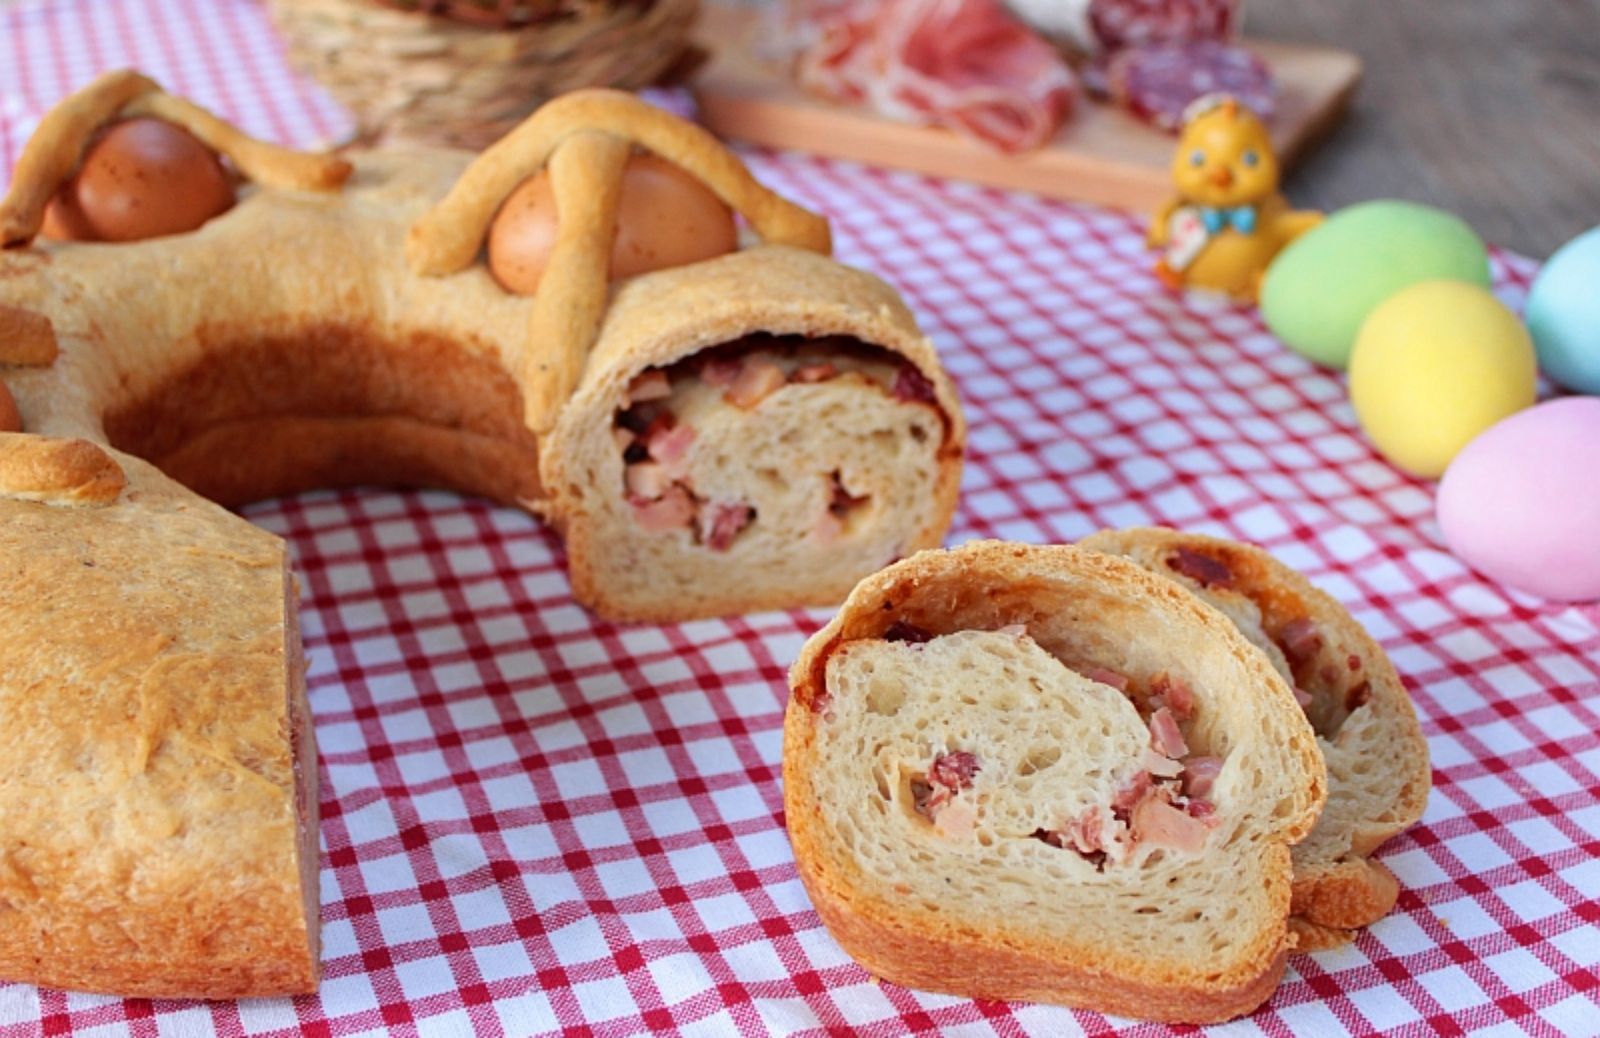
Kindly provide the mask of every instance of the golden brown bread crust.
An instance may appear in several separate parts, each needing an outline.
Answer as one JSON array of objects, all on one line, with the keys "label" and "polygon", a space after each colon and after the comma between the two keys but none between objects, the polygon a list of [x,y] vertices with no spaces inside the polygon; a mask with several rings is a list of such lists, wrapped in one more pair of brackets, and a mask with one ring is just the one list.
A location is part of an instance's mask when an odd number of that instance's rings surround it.
[{"label": "golden brown bread crust", "polygon": [[1337,949],[1353,941],[1360,931],[1323,926],[1310,922],[1301,915],[1291,915],[1289,922],[1290,931],[1295,940],[1295,953],[1300,954]]},{"label": "golden brown bread crust", "polygon": [[[582,381],[543,448],[523,424],[524,398],[514,375],[533,300],[506,294],[481,266],[446,280],[413,278],[397,247],[411,221],[463,169],[467,157],[451,151],[357,155],[358,171],[343,196],[312,200],[258,191],[190,236],[124,245],[49,245],[0,255],[0,297],[16,298],[53,320],[63,343],[64,357],[51,369],[18,372],[12,379],[30,433],[99,439],[168,468],[182,481],[229,504],[317,486],[359,482],[448,486],[538,510],[567,533],[573,584],[580,601],[612,618],[668,620],[803,604],[783,588],[753,588],[744,598],[677,599],[669,610],[642,610],[610,595],[594,577],[584,501],[565,483],[561,452],[584,422],[606,422],[633,374],[755,331],[850,336],[905,356],[932,382],[948,428],[936,497],[906,551],[937,544],[953,516],[966,431],[953,386],[899,296],[880,280],[804,250],[762,245],[706,262],[636,278],[617,286]],[[176,293],[134,292],[146,263],[160,264],[178,285],[218,268],[240,274],[211,282],[204,306]],[[266,258],[308,240],[317,241],[322,265],[266,265]],[[238,254],[239,238],[286,243],[255,260]],[[840,585],[810,597],[810,604],[834,604],[850,589]]]},{"label": "golden brown bread crust", "polygon": [[67,506],[107,505],[116,501],[127,483],[121,467],[99,446],[81,439],[55,439],[21,433],[0,432],[0,498]]},{"label": "golden brown bread crust", "polygon": [[1291,907],[1292,912],[1313,925],[1340,930],[1354,930],[1368,925],[1388,914],[1398,900],[1399,882],[1386,867],[1364,857],[1354,856],[1329,865],[1321,866],[1310,874],[1296,874]]},{"label": "golden brown bread crust", "polygon": [[[129,472],[128,503],[106,508],[56,508],[0,496],[0,558],[28,560],[0,583],[0,643],[6,650],[0,677],[0,728],[11,742],[0,760],[0,815],[6,822],[0,851],[0,975],[51,986],[132,994],[229,997],[315,990],[317,975],[315,916],[303,901],[293,769],[291,699],[303,693],[283,542],[177,486],[140,460],[122,456],[115,460]],[[310,800],[310,854],[316,849],[314,793]]]},{"label": "golden brown bread crust", "polygon": [[[1366,816],[1354,821],[1341,817],[1337,824],[1350,826],[1347,850],[1331,860],[1307,861],[1303,855],[1316,844],[1311,840],[1296,851],[1293,911],[1307,922],[1307,942],[1321,946],[1328,937],[1322,931],[1360,928],[1386,915],[1396,901],[1399,886],[1390,871],[1366,858],[1385,841],[1415,823],[1423,813],[1431,783],[1428,749],[1408,693],[1383,649],[1339,603],[1295,571],[1253,545],[1159,528],[1102,531],[1080,542],[1084,547],[1137,557],[1148,565],[1157,553],[1185,549],[1219,560],[1231,576],[1221,584],[1207,587],[1170,568],[1162,574],[1226,605],[1246,600],[1259,611],[1264,632],[1272,638],[1295,620],[1308,619],[1326,636],[1322,654],[1336,656],[1338,677],[1345,683],[1364,683],[1368,696],[1359,709],[1388,735],[1383,759],[1369,763],[1393,773],[1399,781],[1389,800],[1370,806]],[[1309,708],[1336,748],[1341,744],[1339,734],[1353,713],[1347,696],[1337,694],[1331,706],[1322,694]],[[1330,763],[1330,809],[1345,799],[1338,769]],[[1318,674],[1301,672],[1317,668],[1318,657],[1311,657],[1295,671],[1308,688],[1320,682]],[[1359,656],[1359,669],[1349,670],[1343,655]]]},{"label": "golden brown bread crust", "polygon": [[1261,894],[1279,926],[1262,930],[1232,965],[1204,978],[1175,975],[1139,956],[1124,955],[1091,940],[1072,943],[1043,941],[1026,921],[996,920],[981,933],[959,927],[940,915],[903,902],[885,903],[872,897],[852,864],[833,852],[809,778],[827,693],[826,661],[846,641],[880,637],[898,620],[937,634],[957,629],[991,629],[1024,620],[1054,571],[1088,575],[1140,601],[1156,603],[1211,634],[1253,674],[1278,711],[1295,709],[1287,688],[1266,663],[1249,650],[1225,618],[1189,594],[1123,560],[1066,546],[1038,547],[991,541],[971,543],[951,551],[923,552],[861,581],[833,621],[808,641],[790,672],[791,697],[786,713],[783,756],[786,821],[800,877],[819,914],[841,946],[875,975],[909,986],[975,997],[1045,1001],[1145,1019],[1179,1022],[1219,1022],[1247,1013],[1269,997],[1282,975],[1293,941],[1287,928],[1290,894],[1290,845],[1311,830],[1326,794],[1325,774],[1310,731],[1292,753],[1308,781],[1291,816],[1276,820],[1282,827],[1259,848],[1265,877]]},{"label": "golden brown bread crust", "polygon": [[[569,494],[544,490],[534,472],[560,449],[539,449],[529,428],[581,410],[575,403],[541,413],[534,400],[564,400],[556,388],[582,371],[580,386],[616,394],[635,370],[757,331],[844,334],[904,355],[933,383],[948,431],[935,500],[905,551],[937,543],[953,514],[965,434],[957,399],[931,348],[894,292],[875,279],[798,249],[767,245],[615,285],[595,353],[550,366],[541,362],[562,343],[528,350],[528,330],[542,301],[504,293],[481,263],[447,279],[415,277],[405,261],[405,246],[460,230],[451,206],[470,202],[512,162],[531,161],[521,145],[478,157],[443,150],[361,154],[345,191],[318,196],[247,187],[236,207],[189,235],[113,246],[45,243],[0,257],[0,304],[21,307],[53,326],[67,353],[50,371],[23,373],[12,383],[28,432],[101,441],[153,460],[232,504],[266,494],[367,478],[403,484],[440,483],[536,509],[562,529],[582,531],[581,503]],[[770,237],[826,248],[826,222],[764,189],[707,133],[623,94],[585,92],[565,98],[543,119],[541,154],[616,138],[586,130],[600,120],[706,176]],[[575,586],[582,601],[613,617],[669,619],[841,598],[847,586],[794,595],[781,588],[757,588],[747,598],[682,599],[670,611],[634,609],[594,584],[582,545],[575,552]],[[150,269],[162,270],[164,291],[149,292]],[[203,301],[183,286],[206,282]],[[300,261],[312,243],[316,262]]]},{"label": "golden brown bread crust", "polygon": [[264,316],[249,332],[232,323],[209,320],[192,330],[203,351],[188,365],[169,374],[152,392],[103,414],[106,437],[124,451],[146,459],[203,496],[228,506],[313,488],[356,485],[441,486],[515,505],[538,498],[537,441],[522,423],[522,403],[515,382],[488,349],[469,349],[435,332],[391,333],[347,314],[342,324],[296,321],[273,324]]},{"label": "golden brown bread crust", "polygon": [[24,366],[48,366],[54,362],[59,352],[52,324],[46,317],[21,307],[0,305],[0,364]]},{"label": "golden brown bread crust", "polygon": [[[969,934],[929,933],[928,922],[877,902],[863,902],[853,897],[847,879],[819,871],[801,874],[808,893],[828,931],[871,974],[911,988],[975,998],[1060,1004],[1136,1019],[1188,1023],[1219,1023],[1248,1013],[1271,997],[1283,977],[1288,957],[1288,943],[1271,956],[1261,971],[1230,986],[1197,991],[1177,987],[1159,977],[1137,979],[1146,964],[1135,958],[1121,958],[1104,949],[1088,962],[1077,947],[1040,952],[1035,941],[1019,941],[1017,947],[997,933],[975,946]],[[1070,957],[1080,960],[1069,977],[1061,964]],[[1277,897],[1285,880],[1274,875],[1272,896]]]},{"label": "golden brown bread crust", "polygon": [[334,190],[343,184],[354,168],[342,156],[298,152],[250,137],[232,125],[184,98],[154,90],[145,93],[123,108],[122,116],[153,116],[184,128],[213,150],[229,158],[236,169],[251,181],[263,186],[287,190],[318,191]]}]

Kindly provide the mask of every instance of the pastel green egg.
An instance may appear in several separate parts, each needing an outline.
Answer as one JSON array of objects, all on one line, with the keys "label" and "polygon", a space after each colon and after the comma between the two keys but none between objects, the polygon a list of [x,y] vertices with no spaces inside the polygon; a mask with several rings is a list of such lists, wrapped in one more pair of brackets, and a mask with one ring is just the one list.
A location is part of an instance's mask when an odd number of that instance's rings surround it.
[{"label": "pastel green egg", "polygon": [[1436,479],[1469,441],[1498,421],[1533,404],[1536,396],[1536,358],[1531,338],[1516,316],[1485,289],[1460,281],[1428,281],[1402,289],[1375,308],[1360,329],[1349,363],[1350,394],[1360,424],[1379,450],[1397,466],[1419,476]]},{"label": "pastel green egg", "polygon": [[1405,201],[1381,200],[1358,204],[1336,212],[1283,250],[1267,271],[1260,296],[1262,314],[1269,328],[1292,349],[1325,366],[1345,368],[1359,328],[1375,307],[1401,289],[1424,280],[1449,279],[1489,287],[1490,279],[1487,250],[1481,238],[1462,219],[1438,209]]}]

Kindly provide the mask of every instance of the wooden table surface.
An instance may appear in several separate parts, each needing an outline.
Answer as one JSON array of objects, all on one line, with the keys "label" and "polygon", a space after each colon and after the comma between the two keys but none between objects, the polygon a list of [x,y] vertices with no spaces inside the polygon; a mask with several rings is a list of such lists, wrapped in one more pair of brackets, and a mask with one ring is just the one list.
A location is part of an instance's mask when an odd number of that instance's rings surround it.
[{"label": "wooden table surface", "polygon": [[1323,43],[1354,51],[1363,58],[1367,72],[1347,121],[1290,177],[1285,190],[1297,205],[1328,209],[1375,197],[1401,197],[1436,205],[1459,214],[1490,241],[1541,259],[1576,234],[1600,224],[1600,0],[1247,0],[1246,34],[1263,38]]}]

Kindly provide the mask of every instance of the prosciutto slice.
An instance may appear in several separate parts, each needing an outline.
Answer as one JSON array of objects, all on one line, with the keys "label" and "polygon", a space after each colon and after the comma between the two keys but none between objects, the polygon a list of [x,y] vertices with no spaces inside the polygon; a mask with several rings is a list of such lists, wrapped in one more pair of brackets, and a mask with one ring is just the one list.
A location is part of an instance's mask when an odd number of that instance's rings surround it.
[{"label": "prosciutto slice", "polygon": [[908,123],[944,126],[1011,153],[1028,150],[1047,143],[1069,114],[1077,81],[1058,52],[1005,9],[1000,0],[793,0],[801,21],[811,29],[811,43],[800,54],[797,77],[804,88],[840,102],[864,105],[888,117]]}]

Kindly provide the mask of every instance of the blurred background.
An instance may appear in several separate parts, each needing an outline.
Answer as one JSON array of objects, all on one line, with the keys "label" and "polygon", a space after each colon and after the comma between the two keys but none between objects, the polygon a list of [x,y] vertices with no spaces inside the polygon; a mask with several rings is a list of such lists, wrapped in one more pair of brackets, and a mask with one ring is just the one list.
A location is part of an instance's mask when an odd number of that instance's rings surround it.
[{"label": "blurred background", "polygon": [[[1285,192],[1296,205],[1329,210],[1363,200],[1390,196],[1424,202],[1458,213],[1489,241],[1538,258],[1600,221],[1600,0],[1246,0],[1245,38],[1320,44],[1357,53],[1366,73],[1347,118],[1288,178]],[[0,0],[0,6],[34,4],[40,0]],[[715,0],[758,5],[775,0]]]},{"label": "blurred background", "polygon": [[[1285,192],[1296,205],[1329,211],[1360,201],[1388,196],[1428,203],[1458,213],[1488,241],[1542,259],[1576,235],[1600,223],[1600,0],[1244,0],[1244,38],[1316,44],[1351,51],[1362,58],[1365,74],[1348,115],[1323,145],[1314,149],[1286,181]],[[757,6],[778,0],[741,0]]]},{"label": "blurred background", "polygon": [[1286,192],[1296,204],[1329,210],[1374,196],[1406,198],[1437,205],[1461,215],[1490,241],[1542,259],[1568,239],[1600,222],[1600,0],[1474,0],[1446,3],[1431,0],[1247,0],[1246,36],[1338,46],[1361,55],[1366,73],[1346,122],[1287,181]]}]

